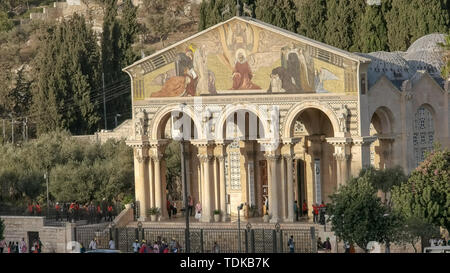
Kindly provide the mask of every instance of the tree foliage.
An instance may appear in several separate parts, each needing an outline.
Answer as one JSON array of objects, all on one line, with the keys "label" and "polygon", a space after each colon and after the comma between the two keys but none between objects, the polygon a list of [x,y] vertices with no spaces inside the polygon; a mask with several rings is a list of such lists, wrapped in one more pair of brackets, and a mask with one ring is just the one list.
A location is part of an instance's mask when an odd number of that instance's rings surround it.
[{"label": "tree foliage", "polygon": [[428,223],[443,227],[450,231],[450,152],[446,149],[442,149],[437,146],[427,157],[412,173],[407,182],[394,188],[393,193],[393,200],[395,208],[408,218],[413,217],[417,217],[426,220]]},{"label": "tree foliage", "polygon": [[95,128],[99,120],[95,98],[101,82],[100,72],[100,57],[96,38],[92,30],[85,22],[84,17],[75,14],[69,21],[63,21],[59,26],[50,27],[44,35],[38,55],[33,65],[33,72],[36,80],[33,85],[33,108],[39,134],[58,129],[68,129],[72,132],[84,134],[92,132]]},{"label": "tree foliage", "polygon": [[441,46],[443,50],[444,60],[444,65],[442,69],[441,74],[444,79],[450,79],[450,31],[449,34],[445,36],[446,42],[440,45]]},{"label": "tree foliage", "polygon": [[30,200],[45,201],[45,183],[44,174],[49,172],[50,199],[57,201],[69,201],[76,200],[83,203],[91,201],[112,200],[122,200],[125,196],[134,194],[134,178],[132,149],[127,146],[123,141],[116,141],[110,140],[103,144],[77,141],[67,132],[63,131],[40,135],[39,139],[23,144],[20,148],[9,145],[0,146],[0,180],[1,188],[0,199],[3,204],[24,204]]},{"label": "tree foliage", "polygon": [[327,9],[326,0],[300,0],[297,7],[297,11],[296,16],[298,23],[298,27],[297,32],[300,34],[318,41],[324,42],[325,38],[325,24],[327,17]]},{"label": "tree foliage", "polygon": [[4,219],[3,221],[0,217],[0,241],[5,239],[4,236],[5,225],[4,224]]},{"label": "tree foliage", "polygon": [[380,199],[376,196],[376,190],[370,181],[369,175],[365,175],[350,180],[347,185],[341,186],[336,193],[331,196],[332,203],[328,207],[328,213],[332,215],[331,221],[332,225],[332,229],[339,238],[350,243],[354,243],[364,250],[370,241],[386,242],[387,240],[392,241],[392,229],[397,223],[397,218],[383,216],[388,212],[382,204]]}]

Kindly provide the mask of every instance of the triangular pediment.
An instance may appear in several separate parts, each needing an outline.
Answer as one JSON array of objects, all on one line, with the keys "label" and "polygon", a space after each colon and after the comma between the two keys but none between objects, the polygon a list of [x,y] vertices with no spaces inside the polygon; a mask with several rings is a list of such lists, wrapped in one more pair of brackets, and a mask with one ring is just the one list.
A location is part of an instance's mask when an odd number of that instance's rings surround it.
[{"label": "triangular pediment", "polygon": [[209,28],[138,61],[123,70],[130,74],[134,81],[135,99],[144,99],[152,97],[165,97],[247,93],[336,93],[357,92],[357,75],[359,63],[371,62],[367,58],[330,46],[248,17],[234,17],[229,20]]},{"label": "triangular pediment", "polygon": [[412,86],[412,92],[422,91],[421,90],[422,84],[427,83],[434,87],[431,89],[436,89],[440,91],[442,94],[445,93],[444,89],[440,86],[432,76],[426,71],[422,70],[423,71],[417,71],[415,75],[413,76],[411,80]]},{"label": "triangular pediment", "polygon": [[[381,90],[383,91],[387,89],[388,90],[389,90],[396,95],[399,96],[401,91],[384,75],[381,75],[377,81],[375,83],[369,90],[369,95],[372,91],[372,93],[376,90]],[[385,88],[387,86],[390,88]]]}]

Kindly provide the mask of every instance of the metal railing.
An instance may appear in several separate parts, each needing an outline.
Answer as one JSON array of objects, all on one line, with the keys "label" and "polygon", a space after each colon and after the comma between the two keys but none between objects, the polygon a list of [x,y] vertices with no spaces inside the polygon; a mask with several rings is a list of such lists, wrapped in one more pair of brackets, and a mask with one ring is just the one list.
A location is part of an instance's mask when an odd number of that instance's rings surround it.
[{"label": "metal railing", "polygon": [[[239,242],[241,245],[240,250],[245,253],[285,253],[289,252],[289,248],[287,244],[290,236],[293,236],[296,253],[313,253],[317,251],[315,244],[318,232],[315,228],[299,228],[281,229],[278,224],[271,229],[253,229],[250,224],[246,228],[241,230],[224,228],[220,229],[207,228],[203,229],[190,229],[190,253],[210,253],[214,252],[214,244],[218,245],[219,253],[239,253]],[[114,240],[116,248],[125,253],[129,253],[133,252],[133,244],[137,239],[140,244],[144,240],[150,245],[163,241],[167,244],[173,240],[179,244],[180,248],[178,252],[185,252],[186,238],[186,230],[183,228],[116,228],[110,225],[107,224],[103,225],[76,227],[75,236],[75,240],[82,243],[87,249],[91,240],[97,238],[97,248],[108,248],[108,243],[110,239]],[[238,239],[238,232],[241,232],[241,243]]]}]

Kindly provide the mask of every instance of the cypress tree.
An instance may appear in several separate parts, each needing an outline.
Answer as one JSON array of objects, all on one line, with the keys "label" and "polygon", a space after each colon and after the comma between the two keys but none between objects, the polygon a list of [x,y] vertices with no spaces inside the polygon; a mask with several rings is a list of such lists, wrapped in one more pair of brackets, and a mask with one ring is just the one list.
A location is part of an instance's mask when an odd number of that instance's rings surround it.
[{"label": "cypress tree", "polygon": [[351,49],[354,51],[364,52],[365,53],[379,51],[387,51],[387,32],[386,25],[383,14],[381,6],[367,6],[363,16],[359,19],[359,30],[354,41],[356,45]]},{"label": "cypress tree", "polygon": [[58,26],[51,27],[44,36],[33,66],[35,78],[33,85],[33,114],[32,119],[36,122],[38,134],[59,129],[67,129],[76,134],[83,134],[92,133],[99,119],[95,102],[96,91],[101,87],[100,66],[100,56],[95,35],[89,26],[85,22],[85,18],[75,14],[69,21],[64,21]]},{"label": "cypress tree", "polygon": [[117,0],[105,0],[105,7],[104,5],[105,12],[103,20],[103,30],[101,42],[102,52],[102,67],[105,79],[106,86],[120,78],[121,71],[120,60],[119,40],[120,36],[120,27],[118,22],[116,18],[117,14]]},{"label": "cypress tree", "polygon": [[349,0],[327,0],[327,20],[325,24],[327,31],[325,38],[325,42],[330,45],[346,50],[349,49],[353,42],[352,36],[352,31],[351,27],[352,23],[351,11],[349,7]]},{"label": "cypress tree", "polygon": [[138,32],[137,11],[137,7],[134,7],[131,0],[125,0],[124,5],[122,11],[122,16],[120,22],[120,30],[119,49],[121,54],[120,63],[120,67],[123,68],[133,63],[137,60],[137,56],[134,52],[132,46],[136,40],[136,36]]},{"label": "cypress tree", "polygon": [[298,2],[297,9],[296,17],[298,24],[297,33],[318,41],[324,42],[326,33],[325,24],[327,13],[326,0],[301,0]]}]

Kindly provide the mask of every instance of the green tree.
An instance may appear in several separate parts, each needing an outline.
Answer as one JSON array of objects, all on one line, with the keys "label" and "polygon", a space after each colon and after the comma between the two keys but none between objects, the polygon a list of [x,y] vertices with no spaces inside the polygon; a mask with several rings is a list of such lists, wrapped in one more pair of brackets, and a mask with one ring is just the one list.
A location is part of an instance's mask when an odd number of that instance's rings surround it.
[{"label": "green tree", "polygon": [[120,21],[120,31],[119,48],[121,55],[120,61],[121,59],[120,67],[123,68],[134,63],[138,59],[132,47],[135,42],[139,27],[137,20],[137,7],[134,7],[131,0],[125,0],[122,10],[122,15]]},{"label": "green tree", "polygon": [[366,5],[365,0],[327,0],[327,20],[325,24],[327,31],[325,38],[325,42],[329,44],[345,50],[349,50],[355,44],[355,40],[359,31],[359,18],[363,15]]},{"label": "green tree", "polygon": [[403,245],[410,244],[414,249],[415,253],[417,253],[416,243],[421,242],[422,249],[424,245],[423,242],[427,241],[428,238],[435,238],[440,236],[440,232],[439,228],[433,225],[428,223],[422,219],[417,217],[412,217],[405,219],[403,225],[398,227],[398,234],[396,242]]},{"label": "green tree", "polygon": [[366,53],[378,51],[385,51],[388,49],[387,42],[387,31],[386,24],[383,13],[383,6],[372,5],[374,6],[367,6],[363,15],[360,17],[359,30],[356,34],[356,39],[354,39],[354,47],[352,47],[352,50]]},{"label": "green tree", "polygon": [[39,52],[33,64],[33,73],[35,80],[33,84],[33,118],[37,125],[38,135],[58,128],[67,129],[74,133],[84,134],[93,132],[99,120],[96,104],[101,80],[100,73],[100,57],[96,38],[92,30],[85,22],[84,18],[75,14],[70,20],[63,22],[57,26],[50,27],[45,34],[39,48]]},{"label": "green tree", "polygon": [[8,17],[7,13],[3,11],[0,11],[0,32],[6,32],[12,29],[14,25],[13,24],[11,20]]},{"label": "green tree", "polygon": [[437,0],[433,1],[415,0],[390,0],[389,3],[392,6],[386,14],[386,19],[388,35],[388,42],[390,51],[406,50],[413,42],[424,35],[437,32],[442,33],[447,33],[450,26],[449,20],[449,4],[448,0]]},{"label": "green tree", "polygon": [[117,19],[117,0],[104,0],[105,4],[104,8],[105,10],[103,20],[103,29],[101,43],[102,70],[104,74],[106,85],[116,81],[121,75],[121,59],[119,47],[120,31],[120,27],[119,23]]},{"label": "green tree", "polygon": [[299,0],[299,2],[297,5],[296,20],[298,21],[298,25],[297,32],[302,35],[321,42],[324,42],[326,33],[325,24],[327,12],[326,0]]},{"label": "green tree", "polygon": [[441,74],[444,79],[450,79],[450,34],[448,35],[446,35],[445,40],[446,38],[446,42],[440,45],[443,49],[444,61],[444,65],[442,69]]},{"label": "green tree", "polygon": [[0,218],[0,241],[5,239],[4,234],[5,227],[4,222],[5,221]]},{"label": "green tree", "polygon": [[369,180],[369,176],[366,175],[361,177],[351,179],[348,184],[340,187],[335,194],[331,196],[332,202],[328,207],[327,212],[332,215],[331,219],[332,229],[339,238],[350,243],[355,243],[361,248],[367,251],[366,247],[370,241],[386,242],[386,238],[391,237],[390,233],[396,222],[395,218],[387,216],[383,216],[388,212],[382,204],[380,199],[376,196],[376,190]]},{"label": "green tree", "polygon": [[419,166],[412,172],[410,177],[407,182],[393,189],[393,198],[394,207],[403,214],[407,218],[414,217],[418,217],[427,221],[428,223],[443,227],[450,231],[450,152],[446,149],[441,149],[438,145]]}]

